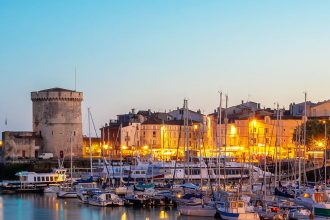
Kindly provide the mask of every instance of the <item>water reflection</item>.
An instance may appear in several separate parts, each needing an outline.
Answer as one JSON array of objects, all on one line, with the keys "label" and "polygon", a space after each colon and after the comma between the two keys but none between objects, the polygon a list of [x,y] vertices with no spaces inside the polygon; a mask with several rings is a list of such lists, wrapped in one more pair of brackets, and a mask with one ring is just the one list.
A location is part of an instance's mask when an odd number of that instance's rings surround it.
[{"label": "water reflection", "polygon": [[104,219],[133,220],[160,220],[167,219],[194,220],[192,219],[200,220],[206,218],[196,218],[180,216],[179,215],[175,208],[167,208],[163,207],[147,208],[119,207],[96,207],[80,203],[80,201],[76,199],[58,199],[53,195],[31,194],[19,194],[15,195],[0,195],[0,220],[5,219],[13,220],[17,219],[28,220],[40,219],[51,220],[61,220],[65,219],[76,220],[100,220]]}]

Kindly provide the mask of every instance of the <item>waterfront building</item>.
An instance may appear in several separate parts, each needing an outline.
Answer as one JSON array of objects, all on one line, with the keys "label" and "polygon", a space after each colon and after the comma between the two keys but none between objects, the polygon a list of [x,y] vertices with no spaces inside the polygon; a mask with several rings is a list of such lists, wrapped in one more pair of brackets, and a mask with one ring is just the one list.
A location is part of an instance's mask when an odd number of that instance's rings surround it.
[{"label": "waterfront building", "polygon": [[6,131],[2,133],[3,146],[2,149],[2,156],[4,160],[8,160],[17,158],[24,159],[37,158],[39,153],[42,142],[42,139],[37,133],[33,132],[20,132]]},{"label": "waterfront building", "polygon": [[265,154],[271,159],[275,158],[276,154],[278,158],[285,159],[293,158],[297,156],[297,145],[294,139],[294,133],[297,126],[302,126],[303,122],[302,118],[288,115],[283,115],[277,118],[275,111],[268,109],[258,110],[248,115],[244,114],[242,115],[232,114],[223,119],[220,125],[217,120],[218,114],[212,114],[208,116],[211,120],[211,126],[212,146],[221,146],[221,152],[224,154],[241,158],[243,160],[249,160],[247,159],[258,160],[263,159]]},{"label": "waterfront building", "polygon": [[[170,111],[169,110],[168,114],[173,117],[174,120],[181,120],[181,119],[186,117],[190,120],[197,122],[198,122],[202,123],[204,119],[204,115],[202,114],[200,110],[194,111],[190,110],[186,111],[182,108],[179,108],[179,106],[176,110]],[[186,115],[187,113],[187,116]]]},{"label": "waterfront building", "polygon": [[73,156],[76,157],[82,157],[83,153],[82,144],[82,127],[81,104],[83,97],[83,93],[60,88],[53,88],[30,93],[31,94],[33,118],[32,123],[33,130],[28,132],[10,131],[4,131],[2,134],[3,147],[2,148],[2,156],[4,159],[35,158],[42,153],[53,153],[55,158],[70,157],[70,149],[72,146]]},{"label": "waterfront building", "polygon": [[[185,149],[191,150],[191,154],[194,155],[194,147],[196,150],[196,127],[202,123],[191,120],[188,120],[188,124],[186,130],[183,127],[183,120],[181,120],[182,115],[176,117],[180,117],[180,120],[174,120],[175,117],[169,113],[161,112],[151,113],[151,111],[140,111],[136,113],[133,110],[127,114],[117,116],[117,120],[112,120],[104,127],[100,128],[102,145],[108,150],[104,151],[105,155],[109,152],[116,159],[123,157],[141,156],[152,155],[159,159],[175,159],[177,150],[178,150],[178,158],[181,159],[185,156]],[[184,133],[187,132],[187,139],[184,139]],[[181,130],[181,137],[179,142],[179,134]],[[182,127],[180,131],[180,126]]]}]

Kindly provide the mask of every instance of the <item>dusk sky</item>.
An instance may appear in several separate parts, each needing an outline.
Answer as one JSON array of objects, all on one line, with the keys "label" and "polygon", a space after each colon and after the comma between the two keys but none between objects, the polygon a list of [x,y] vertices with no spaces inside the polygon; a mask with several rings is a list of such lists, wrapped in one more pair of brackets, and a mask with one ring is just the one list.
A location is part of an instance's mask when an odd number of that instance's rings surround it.
[{"label": "dusk sky", "polygon": [[[180,0],[90,1],[80,0],[26,1],[0,0],[0,72],[1,76],[0,97],[0,131],[9,130],[32,130],[32,104],[29,92],[55,87],[74,89],[74,79],[75,65],[77,70],[77,90],[84,92],[83,112],[85,132],[87,125],[87,107],[91,107],[97,128],[118,114],[127,113],[131,108],[161,111],[172,109],[183,105],[183,98],[188,98],[190,108],[194,110],[200,109],[205,113],[211,113],[219,103],[218,90],[229,94],[229,105],[239,104],[243,100],[249,99],[267,107],[274,107],[274,101],[287,108],[290,102],[303,102],[303,91],[307,91],[310,100],[317,102],[329,99],[330,67],[330,1],[291,1]],[[5,127],[6,117],[9,123]]]}]

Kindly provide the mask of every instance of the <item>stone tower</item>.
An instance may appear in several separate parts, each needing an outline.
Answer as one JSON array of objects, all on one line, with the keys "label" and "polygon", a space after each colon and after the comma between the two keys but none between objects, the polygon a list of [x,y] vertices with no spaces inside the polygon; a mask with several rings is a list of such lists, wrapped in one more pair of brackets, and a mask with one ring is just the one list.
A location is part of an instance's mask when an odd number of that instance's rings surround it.
[{"label": "stone tower", "polygon": [[70,146],[72,146],[73,156],[77,157],[82,157],[82,120],[81,103],[83,99],[83,93],[59,88],[53,88],[51,89],[43,90],[31,93],[31,99],[33,103],[33,131],[42,137],[42,144],[41,151],[45,153],[53,153],[55,157],[63,156],[66,158],[70,158]]}]

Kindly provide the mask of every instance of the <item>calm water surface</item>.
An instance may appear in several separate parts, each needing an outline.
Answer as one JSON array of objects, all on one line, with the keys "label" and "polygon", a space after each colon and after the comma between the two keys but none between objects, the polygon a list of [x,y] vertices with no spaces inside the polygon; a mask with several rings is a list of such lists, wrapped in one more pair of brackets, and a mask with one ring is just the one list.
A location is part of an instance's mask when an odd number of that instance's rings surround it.
[{"label": "calm water surface", "polygon": [[0,195],[0,220],[44,220],[57,220],[68,219],[77,220],[75,219],[88,220],[108,219],[111,220],[147,220],[170,219],[191,220],[214,219],[212,218],[190,217],[180,216],[175,208],[145,208],[137,209],[129,207],[98,207],[81,204],[78,199],[58,199],[53,195],[31,194],[19,194],[15,195]]}]

